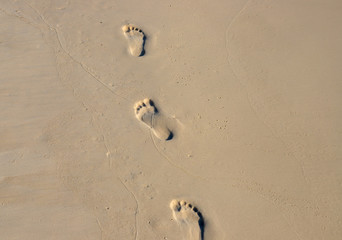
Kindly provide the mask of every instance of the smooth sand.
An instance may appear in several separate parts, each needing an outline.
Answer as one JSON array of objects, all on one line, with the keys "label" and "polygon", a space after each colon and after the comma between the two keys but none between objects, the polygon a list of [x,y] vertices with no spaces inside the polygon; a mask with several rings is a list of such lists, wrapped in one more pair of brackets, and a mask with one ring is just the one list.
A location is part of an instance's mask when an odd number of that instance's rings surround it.
[{"label": "smooth sand", "polygon": [[[0,239],[60,239],[65,240],[104,239],[163,239],[174,240],[194,238],[197,219],[188,205],[181,205],[178,213],[168,207],[173,199],[184,200],[201,210],[204,220],[204,239],[254,239],[339,240],[342,235],[342,107],[342,88],[341,1],[259,1],[114,1],[102,0],[84,1],[2,0],[0,4],[0,77]],[[162,119],[158,126],[165,126],[174,135],[170,141],[159,139],[147,123],[138,121],[133,105],[146,97],[153,100]],[[121,28],[128,24],[142,29],[145,38],[143,48],[139,49],[140,38],[132,44]]]}]

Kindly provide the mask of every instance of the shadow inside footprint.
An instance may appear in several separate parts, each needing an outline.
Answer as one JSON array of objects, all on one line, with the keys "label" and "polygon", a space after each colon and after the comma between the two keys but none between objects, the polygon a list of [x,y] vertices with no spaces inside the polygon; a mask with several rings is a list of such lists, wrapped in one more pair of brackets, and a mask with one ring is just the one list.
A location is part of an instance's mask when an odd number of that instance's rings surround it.
[{"label": "shadow inside footprint", "polygon": [[145,55],[145,49],[146,35],[144,35],[142,45],[142,51],[140,55],[138,56],[140,57]]},{"label": "shadow inside footprint", "polygon": [[174,137],[173,132],[170,131],[170,135],[169,136],[166,140],[167,141],[173,139],[173,135]]},{"label": "shadow inside footprint", "polygon": [[201,234],[201,239],[203,240],[204,238],[204,234],[205,224],[203,216],[201,213],[202,212],[197,212],[197,213],[199,217],[198,223],[200,228]]}]

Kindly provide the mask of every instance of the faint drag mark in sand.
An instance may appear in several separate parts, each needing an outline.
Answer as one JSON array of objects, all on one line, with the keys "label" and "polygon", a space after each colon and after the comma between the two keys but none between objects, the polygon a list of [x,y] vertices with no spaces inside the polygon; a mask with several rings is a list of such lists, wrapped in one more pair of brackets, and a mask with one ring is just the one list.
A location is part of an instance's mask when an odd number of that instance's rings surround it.
[{"label": "faint drag mark in sand", "polygon": [[130,190],[128,188],[121,179],[119,176],[118,179],[127,191],[128,192],[131,194],[134,199],[136,203],[135,216],[135,235],[134,239],[136,240],[138,237],[138,223],[137,216],[139,212],[139,203],[137,198],[134,193]]},{"label": "faint drag mark in sand", "polygon": [[176,220],[179,225],[183,228],[183,227],[187,228],[188,234],[187,240],[203,240],[204,234],[204,220],[202,214],[198,210],[198,209],[190,204],[183,200],[180,201],[175,199],[170,202],[170,207],[172,211],[174,219]]},{"label": "faint drag mark in sand", "polygon": [[307,176],[305,172],[304,165],[295,155],[288,144],[284,141],[269,124],[264,120],[253,106],[251,97],[246,85],[242,83],[241,79],[236,72],[231,62],[231,56],[229,48],[229,43],[228,39],[229,33],[230,32],[233,25],[236,21],[247,8],[251,0],[247,0],[246,2],[241,9],[235,16],[230,23],[226,29],[225,40],[226,57],[226,61],[232,71],[233,74],[238,81],[245,89],[246,94],[248,103],[250,108],[254,114],[265,127],[270,130],[271,134],[278,140],[281,142],[284,147],[294,160],[299,164],[303,178],[307,185],[309,182]]},{"label": "faint drag mark in sand", "polygon": [[122,28],[123,33],[124,31],[124,35],[128,42],[129,51],[132,56],[137,56],[135,57],[143,56],[145,53],[144,49],[144,45],[146,37],[142,30],[141,29],[131,25],[132,24],[127,24],[129,25],[124,25]]},{"label": "faint drag mark in sand", "polygon": [[[225,39],[226,61],[236,79],[245,91],[247,100],[249,107],[258,120],[269,130],[273,137],[279,141],[293,158],[299,164],[304,181],[308,184],[308,182],[304,168],[303,164],[294,154],[291,150],[289,146],[276,132],[271,125],[266,122],[260,115],[257,110],[253,105],[252,98],[248,90],[247,85],[244,81],[244,76],[239,75],[237,71],[233,66],[232,62],[232,55],[230,51],[229,40],[230,33],[233,26],[237,21],[240,16],[250,7],[252,0],[247,0],[238,13],[234,17],[227,27],[226,30]],[[292,215],[296,215],[300,208],[303,207],[312,209],[318,215],[318,211],[314,205],[310,202],[301,203],[298,207],[298,199],[293,199],[281,193],[279,193],[256,182],[252,183],[245,179],[242,178],[234,182],[233,186],[243,189],[256,194],[270,202],[274,205],[279,206],[290,211]],[[292,228],[298,239],[302,239],[293,225]],[[291,226],[291,222],[289,222],[288,217],[282,214],[285,221]]]},{"label": "faint drag mark in sand", "polygon": [[[63,52],[74,62],[78,64],[81,68],[95,80],[99,83],[116,96],[124,100],[128,101],[130,100],[123,96],[118,94],[114,91],[102,81],[100,76],[92,69],[85,64],[80,61],[79,61],[69,52],[66,49],[63,45],[60,39],[60,34],[59,34],[57,29],[53,27],[48,23],[40,12],[35,8],[25,1],[26,5],[28,6],[36,13],[49,30],[53,31],[56,36],[57,44],[60,49]],[[43,33],[42,29],[39,30]],[[58,49],[57,52],[59,52]]]}]

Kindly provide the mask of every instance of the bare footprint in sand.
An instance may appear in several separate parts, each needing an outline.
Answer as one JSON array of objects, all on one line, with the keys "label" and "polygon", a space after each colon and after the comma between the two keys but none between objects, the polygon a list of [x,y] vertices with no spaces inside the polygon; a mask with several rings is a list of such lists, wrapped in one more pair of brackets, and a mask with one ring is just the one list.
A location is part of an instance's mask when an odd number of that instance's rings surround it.
[{"label": "bare footprint in sand", "polygon": [[163,116],[159,113],[152,100],[147,98],[142,101],[137,102],[134,106],[136,117],[139,120],[152,129],[153,132],[159,139],[164,140],[170,140],[173,138],[173,134],[168,128],[164,120]]},{"label": "bare footprint in sand", "polygon": [[176,200],[172,200],[170,203],[170,207],[172,211],[174,219],[182,226],[187,228],[189,232],[188,233],[188,240],[203,240],[204,228],[204,220],[202,215],[198,210],[197,208],[188,203],[183,200],[180,201]]},{"label": "bare footprint in sand", "polygon": [[122,29],[127,40],[128,40],[129,50],[131,54],[132,55],[138,57],[144,55],[144,48],[145,36],[142,30],[141,29],[136,27],[129,24],[123,26]]}]

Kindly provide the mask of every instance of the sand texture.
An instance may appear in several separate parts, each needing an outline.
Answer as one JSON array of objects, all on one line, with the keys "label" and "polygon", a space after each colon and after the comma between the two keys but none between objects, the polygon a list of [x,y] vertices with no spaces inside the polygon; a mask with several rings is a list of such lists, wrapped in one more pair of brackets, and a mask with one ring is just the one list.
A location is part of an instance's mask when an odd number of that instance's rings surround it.
[{"label": "sand texture", "polygon": [[342,13],[342,2],[338,0],[292,1],[236,0],[190,1],[28,0],[0,0],[0,240],[35,240],[40,239],[63,240],[209,240],[213,239],[242,240],[342,240],[342,67]]}]

